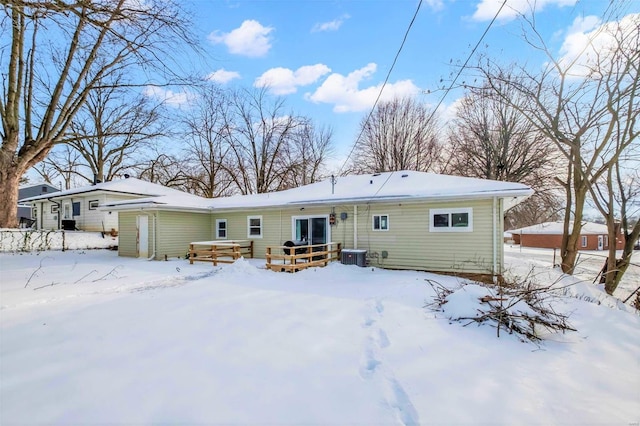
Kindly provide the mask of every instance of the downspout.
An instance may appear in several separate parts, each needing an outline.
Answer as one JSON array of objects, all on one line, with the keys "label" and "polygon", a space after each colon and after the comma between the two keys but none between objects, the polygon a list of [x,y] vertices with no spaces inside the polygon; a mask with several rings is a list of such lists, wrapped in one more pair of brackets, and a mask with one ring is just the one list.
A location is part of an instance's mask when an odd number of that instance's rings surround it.
[{"label": "downspout", "polygon": [[496,203],[497,205],[497,197],[493,197],[492,207],[493,215],[493,245],[492,243],[493,249],[493,279],[494,283],[497,283],[497,217],[496,212],[497,208]]},{"label": "downspout", "polygon": [[147,260],[154,260],[156,253],[157,238],[156,237],[156,215],[155,213],[151,215],[152,223],[153,246],[153,252],[151,255]]},{"label": "downspout", "polygon": [[354,229],[354,249],[358,249],[358,242],[357,244],[358,238],[358,234],[357,230],[358,224],[358,220],[357,205],[354,205],[354,219],[353,223]]}]

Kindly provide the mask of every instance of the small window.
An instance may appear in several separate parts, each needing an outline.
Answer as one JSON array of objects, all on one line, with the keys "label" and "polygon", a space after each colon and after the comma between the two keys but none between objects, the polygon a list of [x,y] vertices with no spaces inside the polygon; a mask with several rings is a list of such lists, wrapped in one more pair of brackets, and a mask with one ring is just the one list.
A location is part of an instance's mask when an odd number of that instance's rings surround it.
[{"label": "small window", "polygon": [[58,213],[59,209],[59,206],[56,204],[52,204],[51,207],[51,213],[54,214]]},{"label": "small window", "polygon": [[99,204],[99,200],[91,200],[88,202],[89,206],[89,210],[95,210],[98,208]]},{"label": "small window", "polygon": [[227,237],[227,220],[225,219],[216,219],[216,238],[219,239],[226,239]]},{"label": "small window", "polygon": [[430,209],[430,232],[473,232],[473,212],[472,208],[453,208],[451,209]]},{"label": "small window", "polygon": [[378,231],[385,231],[389,230],[389,219],[388,215],[373,215],[373,230]]},{"label": "small window", "polygon": [[248,230],[248,238],[262,238],[262,216],[247,216]]},{"label": "small window", "polygon": [[72,204],[73,216],[78,216],[80,215],[81,207],[81,203],[79,202],[73,202]]},{"label": "small window", "polygon": [[45,193],[49,192],[48,191],[48,188],[46,186],[42,186],[42,191],[40,192]]},{"label": "small window", "polygon": [[582,248],[587,247],[588,243],[588,237],[586,236],[582,236]]},{"label": "small window", "polygon": [[31,210],[31,218],[35,220],[36,218],[37,220],[37,207],[34,205]]}]

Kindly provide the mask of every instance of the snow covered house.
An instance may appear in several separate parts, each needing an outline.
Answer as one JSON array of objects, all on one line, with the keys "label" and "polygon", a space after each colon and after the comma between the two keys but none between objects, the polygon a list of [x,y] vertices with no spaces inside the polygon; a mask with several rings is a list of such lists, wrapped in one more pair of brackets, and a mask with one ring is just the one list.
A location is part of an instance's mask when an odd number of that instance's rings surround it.
[{"label": "snow covered house", "polygon": [[100,205],[139,198],[146,198],[158,196],[189,195],[183,192],[156,184],[134,178],[125,178],[67,190],[28,197],[21,199],[18,203],[29,205],[33,210],[34,228],[39,229],[62,229],[92,231],[96,232],[118,230],[118,215],[108,210],[104,211],[98,209]]},{"label": "snow covered house", "polygon": [[[19,186],[18,198],[19,200],[44,194],[48,194],[59,191],[59,188],[45,182],[38,182],[34,183],[29,183]],[[31,205],[19,202],[17,209],[17,216],[20,222],[21,227],[31,222],[32,219],[35,219],[33,210]]]},{"label": "snow covered house", "polygon": [[[551,248],[560,248],[562,242],[564,222],[547,222],[513,230],[508,231],[512,236],[514,243],[524,247]],[[607,225],[590,222],[583,222],[578,247],[579,250],[608,250],[610,243],[608,235]],[[624,243],[624,236],[620,230],[615,242],[617,249],[622,250]],[[573,225],[571,223],[570,231]]]},{"label": "snow covered house", "polygon": [[253,240],[255,257],[265,257],[266,246],[280,246],[290,240],[304,240],[314,244],[332,242],[341,243],[343,248],[366,250],[369,264],[386,268],[494,274],[501,273],[503,266],[503,212],[534,193],[527,185],[411,171],[391,172],[341,177],[279,192],[212,199],[178,196],[165,196],[108,203],[102,208],[119,212],[119,254],[123,256],[144,257],[163,259],[167,256],[184,256],[191,242],[214,240]]}]

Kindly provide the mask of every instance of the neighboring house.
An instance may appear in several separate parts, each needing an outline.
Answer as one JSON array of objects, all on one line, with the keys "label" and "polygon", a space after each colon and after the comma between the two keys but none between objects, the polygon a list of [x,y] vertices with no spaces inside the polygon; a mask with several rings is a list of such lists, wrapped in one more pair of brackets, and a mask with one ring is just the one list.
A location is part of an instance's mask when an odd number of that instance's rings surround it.
[{"label": "neighboring house", "polygon": [[[57,187],[45,182],[40,182],[36,183],[30,183],[22,185],[19,188],[18,199],[21,200],[27,198],[45,194],[50,194],[59,191]],[[20,222],[21,226],[25,226],[27,223],[31,223],[33,219],[35,219],[33,210],[31,205],[19,202],[17,209],[17,217]]]},{"label": "neighboring house", "polygon": [[36,220],[34,226],[38,229],[74,229],[99,232],[104,231],[119,230],[117,214],[107,211],[98,210],[98,207],[104,204],[141,198],[146,198],[158,196],[183,195],[187,197],[193,197],[188,194],[156,184],[134,178],[126,178],[57,192],[50,194],[29,197],[20,200],[20,203],[31,205],[34,212],[33,216]]},{"label": "neighboring house", "polygon": [[[509,231],[512,235],[515,244],[519,244],[524,247],[553,248],[560,248],[562,242],[564,222],[546,222],[544,223]],[[581,233],[578,245],[578,250],[608,250],[610,243],[608,235],[608,230],[606,225],[589,222],[584,222],[581,229]],[[619,231],[615,243],[617,249],[622,249],[624,242],[624,235]],[[574,225],[571,223],[570,231]]]},{"label": "neighboring house", "polygon": [[371,265],[390,268],[492,274],[500,274],[503,268],[503,212],[534,193],[527,185],[410,171],[392,172],[341,177],[279,192],[212,199],[201,199],[169,196],[109,203],[102,208],[119,213],[119,255],[163,259],[167,256],[185,256],[190,242],[214,240],[253,240],[255,257],[264,258],[267,246],[280,246],[290,240],[303,240],[316,244],[330,242],[341,243],[343,248],[365,249]]}]

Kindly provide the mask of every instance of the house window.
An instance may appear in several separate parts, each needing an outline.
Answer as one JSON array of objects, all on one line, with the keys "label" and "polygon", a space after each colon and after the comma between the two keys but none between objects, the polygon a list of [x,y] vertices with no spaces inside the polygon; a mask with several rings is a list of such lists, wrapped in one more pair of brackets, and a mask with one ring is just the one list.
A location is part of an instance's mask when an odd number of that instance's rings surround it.
[{"label": "house window", "polygon": [[389,219],[388,215],[373,215],[373,230],[376,231],[385,231],[389,230]]},{"label": "house window", "polygon": [[89,210],[95,210],[98,208],[99,204],[99,200],[91,200],[88,202]]},{"label": "house window", "polygon": [[73,211],[73,215],[75,216],[79,216],[80,214],[80,202],[73,202],[72,207]]},{"label": "house window", "polygon": [[473,208],[452,208],[450,209],[430,209],[430,224],[429,228],[430,232],[473,232]]},{"label": "house window", "polygon": [[54,214],[58,213],[59,209],[59,206],[56,204],[52,204],[51,207],[51,213]]},{"label": "house window", "polygon": [[248,238],[262,238],[262,216],[247,216],[248,232]]},{"label": "house window", "polygon": [[46,193],[48,192],[48,188],[45,186],[43,186],[41,191],[42,193]]},{"label": "house window", "polygon": [[608,235],[605,235],[604,238],[604,247],[607,248],[608,248],[609,244]]},{"label": "house window", "polygon": [[227,237],[227,220],[225,219],[216,219],[216,238],[219,239],[226,239]]},{"label": "house window", "polygon": [[582,248],[587,247],[588,243],[588,237],[586,236],[582,236]]},{"label": "house window", "polygon": [[37,206],[34,205],[31,210],[31,218],[34,220],[38,219],[37,218]]}]

